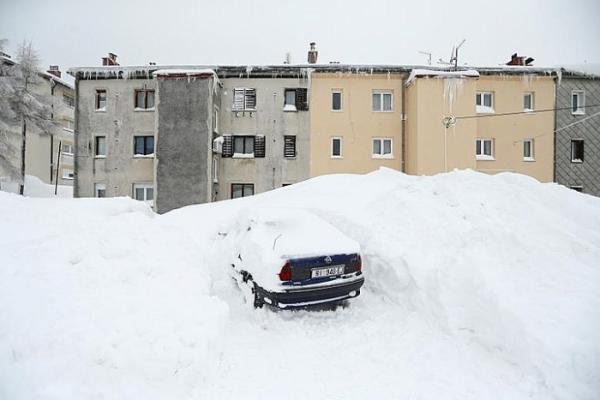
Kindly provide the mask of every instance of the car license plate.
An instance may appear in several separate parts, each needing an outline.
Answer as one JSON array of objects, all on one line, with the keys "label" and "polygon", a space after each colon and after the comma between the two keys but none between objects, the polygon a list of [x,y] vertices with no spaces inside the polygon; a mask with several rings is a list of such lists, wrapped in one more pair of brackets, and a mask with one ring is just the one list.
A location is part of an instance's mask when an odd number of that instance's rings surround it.
[{"label": "car license plate", "polygon": [[340,275],[344,273],[344,265],[334,265],[329,267],[321,268],[316,268],[311,270],[311,277],[314,278],[327,277],[329,276]]}]

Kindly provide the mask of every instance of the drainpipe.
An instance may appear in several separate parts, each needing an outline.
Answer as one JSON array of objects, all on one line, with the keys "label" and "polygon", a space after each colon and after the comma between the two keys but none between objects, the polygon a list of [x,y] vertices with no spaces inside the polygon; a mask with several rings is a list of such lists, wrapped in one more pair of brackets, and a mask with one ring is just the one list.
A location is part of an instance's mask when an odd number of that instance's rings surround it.
[{"label": "drainpipe", "polygon": [[402,148],[401,153],[401,171],[406,174],[406,141],[405,137],[406,117],[405,111],[406,111],[405,97],[406,83],[406,74],[404,74],[402,79],[401,86],[402,90],[401,91],[401,97],[402,101],[401,110],[401,144]]}]

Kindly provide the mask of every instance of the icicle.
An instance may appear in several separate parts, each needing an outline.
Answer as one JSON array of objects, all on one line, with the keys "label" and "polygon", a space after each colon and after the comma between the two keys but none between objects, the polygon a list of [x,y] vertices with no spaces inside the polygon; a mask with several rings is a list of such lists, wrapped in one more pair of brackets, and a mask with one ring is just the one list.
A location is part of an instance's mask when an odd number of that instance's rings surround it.
[{"label": "icicle", "polygon": [[464,80],[461,78],[445,78],[444,81],[444,93],[443,95],[444,99],[447,103],[449,112],[452,113],[454,101],[456,100],[462,91]]}]

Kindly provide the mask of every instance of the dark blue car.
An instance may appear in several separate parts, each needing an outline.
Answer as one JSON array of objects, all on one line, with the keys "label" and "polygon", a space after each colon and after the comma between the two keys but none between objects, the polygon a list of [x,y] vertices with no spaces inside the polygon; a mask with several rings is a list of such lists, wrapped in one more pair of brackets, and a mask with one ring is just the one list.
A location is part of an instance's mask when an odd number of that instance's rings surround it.
[{"label": "dark blue car", "polygon": [[255,307],[261,307],[265,304],[282,309],[293,308],[303,308],[320,304],[340,302],[358,296],[364,281],[359,245],[331,225],[315,215],[306,211],[295,209],[268,208],[255,211],[251,217],[244,217],[227,236],[235,250],[232,264],[236,279]]}]

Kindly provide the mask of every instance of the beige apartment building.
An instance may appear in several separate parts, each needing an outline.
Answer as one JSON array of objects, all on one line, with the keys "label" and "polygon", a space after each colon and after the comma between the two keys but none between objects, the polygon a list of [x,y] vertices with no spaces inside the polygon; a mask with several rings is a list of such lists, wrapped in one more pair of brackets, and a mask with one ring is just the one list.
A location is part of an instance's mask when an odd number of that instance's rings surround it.
[{"label": "beige apartment building", "polygon": [[403,113],[402,101],[403,83],[406,73],[388,73],[385,69],[372,72],[355,72],[313,73],[311,81],[310,150],[310,175],[315,176],[334,173],[366,173],[384,166],[402,171],[402,125]]},{"label": "beige apartment building", "polygon": [[362,173],[372,171],[383,166],[418,175],[429,175],[451,170],[468,168],[487,173],[514,172],[526,174],[544,182],[553,181],[554,88],[556,76],[551,75],[548,70],[521,67],[456,71],[383,68],[366,68],[334,73],[327,71],[313,73],[311,83],[311,176],[335,173]]}]

